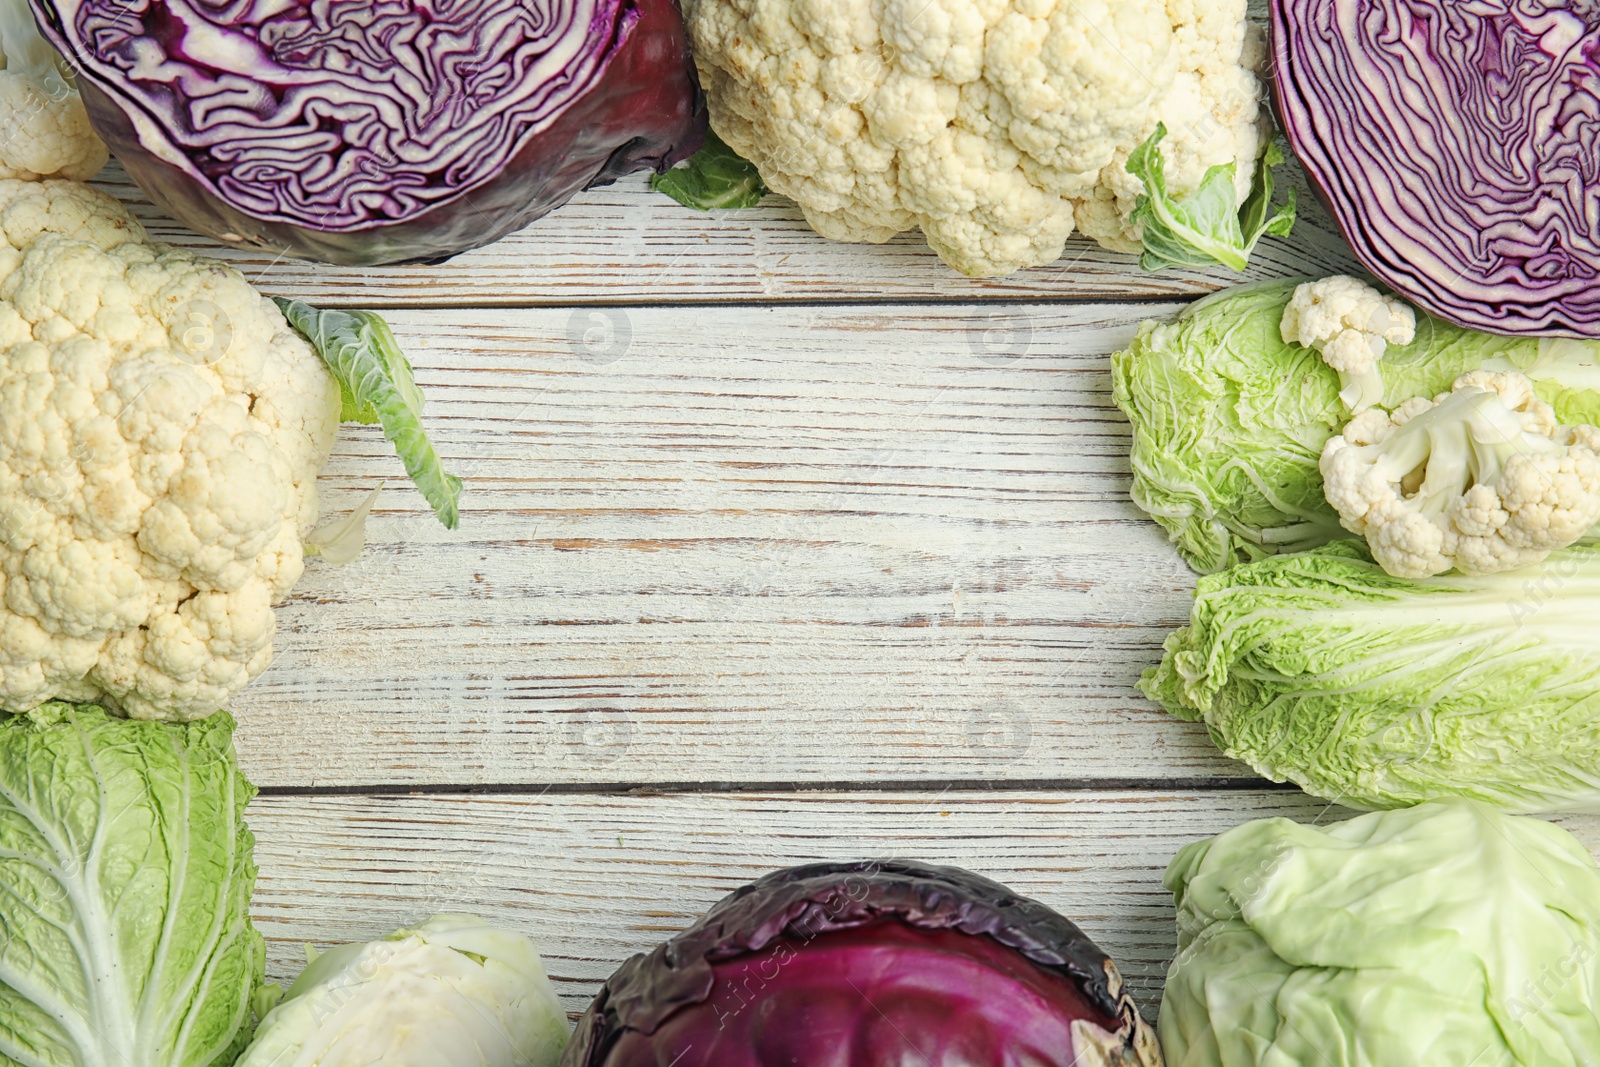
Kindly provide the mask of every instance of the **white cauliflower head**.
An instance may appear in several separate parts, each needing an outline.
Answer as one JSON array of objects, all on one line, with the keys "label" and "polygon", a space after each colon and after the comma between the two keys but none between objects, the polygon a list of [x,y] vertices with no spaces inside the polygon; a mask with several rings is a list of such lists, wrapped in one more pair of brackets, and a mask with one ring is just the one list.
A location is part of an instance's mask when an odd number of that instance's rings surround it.
[{"label": "white cauliflower head", "polygon": [[302,532],[316,519],[314,478],[331,451],[340,409],[338,388],[319,357],[272,304],[229,267],[146,241],[143,230],[116,201],[76,182],[0,180],[0,708],[20,712],[51,698],[108,701],[136,718],[190,719],[214,712],[269,663],[275,624],[271,605],[285,595],[303,570]]},{"label": "white cauliflower head", "polygon": [[1370,285],[1354,277],[1340,275],[1298,285],[1284,310],[1280,325],[1282,340],[1318,351],[1325,363],[1341,374],[1341,400],[1352,413],[1360,414],[1382,400],[1383,384],[1378,365],[1390,344],[1405,345],[1415,340],[1415,311],[1399,298],[1388,297]]},{"label": "white cauliflower head", "polygon": [[1374,558],[1389,574],[1418,579],[1456,569],[1467,574],[1486,574],[1528,566],[1577,541],[1600,519],[1600,429],[1587,425],[1559,426],[1550,407],[1534,396],[1532,383],[1520,373],[1475,371],[1458,378],[1451,391],[1432,400],[1414,398],[1390,415],[1376,408],[1356,417],[1325,446],[1320,462],[1326,497],[1349,531],[1365,536]]},{"label": "white cauliflower head", "polygon": [[102,168],[109,158],[108,149],[92,129],[83,103],[58,55],[38,31],[27,0],[0,0],[0,138],[0,178],[31,180],[49,177],[87,180]]},{"label": "white cauliflower head", "polygon": [[970,276],[996,276],[1057,260],[1075,226],[1116,251],[1139,251],[1139,229],[1128,221],[1143,186],[1124,169],[1130,153],[1166,121],[1169,189],[1180,195],[1197,188],[1209,166],[1238,162],[1238,196],[1245,196],[1269,126],[1256,73],[1264,49],[1246,22],[1245,0],[688,0],[687,22],[715,128],[727,144],[753,162],[772,189],[796,200],[817,232],[836,240],[880,242],[917,226],[944,260]]}]

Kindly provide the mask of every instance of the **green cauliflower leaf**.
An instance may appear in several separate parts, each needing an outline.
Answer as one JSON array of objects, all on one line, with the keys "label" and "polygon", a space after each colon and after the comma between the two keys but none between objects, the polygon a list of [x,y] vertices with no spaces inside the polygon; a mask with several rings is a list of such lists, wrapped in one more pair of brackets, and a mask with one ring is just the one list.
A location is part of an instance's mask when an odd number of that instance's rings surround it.
[{"label": "green cauliflower leaf", "polygon": [[1290,188],[1286,202],[1274,209],[1272,203],[1275,184],[1273,169],[1286,161],[1281,147],[1274,141],[1256,163],[1251,189],[1243,203],[1237,203],[1235,191],[1236,163],[1213,166],[1206,173],[1197,189],[1179,201],[1167,191],[1164,158],[1158,146],[1168,132],[1160,123],[1155,132],[1130,155],[1125,169],[1143,182],[1146,191],[1138,197],[1129,220],[1142,228],[1142,270],[1155,271],[1174,266],[1203,266],[1218,264],[1243,272],[1256,245],[1265,235],[1289,236],[1296,218],[1296,192]]},{"label": "green cauliflower leaf", "polygon": [[717,209],[744,209],[756,206],[768,190],[755,165],[739,155],[713,132],[708,131],[704,146],[683,165],[651,177],[651,187],[685,206],[702,211]]},{"label": "green cauliflower leaf", "polygon": [[373,311],[319,310],[302,301],[273,298],[292,326],[302,334],[323,359],[340,385],[343,421],[381,424],[385,437],[393,444],[408,474],[446,529],[457,529],[462,480],[446,471],[421,422],[424,398],[415,383],[412,370],[385,320]]}]

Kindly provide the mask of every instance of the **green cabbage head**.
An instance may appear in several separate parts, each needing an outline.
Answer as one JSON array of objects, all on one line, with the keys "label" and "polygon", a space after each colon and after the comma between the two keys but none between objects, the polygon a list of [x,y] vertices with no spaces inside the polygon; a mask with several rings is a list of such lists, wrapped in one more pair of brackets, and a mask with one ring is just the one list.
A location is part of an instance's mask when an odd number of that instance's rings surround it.
[{"label": "green cabbage head", "polygon": [[[1282,340],[1281,317],[1300,280],[1252,283],[1225,290],[1187,307],[1175,322],[1145,322],[1128,348],[1112,356],[1113,399],[1131,422],[1132,500],[1166,529],[1179,553],[1199,572],[1209,573],[1278,553],[1303,550],[1350,537],[1325,499],[1319,464],[1322,448],[1351,417],[1340,399],[1340,376],[1313,350]],[[1433,398],[1470,370],[1514,370],[1527,375],[1563,424],[1600,422],[1600,344],[1568,339],[1493,336],[1451,325],[1418,312],[1414,343],[1391,347],[1377,366],[1385,389],[1379,406],[1391,411],[1412,397]]]},{"label": "green cabbage head", "polygon": [[1169,635],[1161,664],[1144,672],[1139,687],[1180,719],[1203,721],[1220,750],[1275,781],[1292,781],[1311,794],[1355,808],[1394,808],[1455,795],[1522,812],[1600,811],[1600,646],[1592,621],[1600,617],[1600,546],[1575,545],[1528,569],[1481,576],[1447,574],[1414,581],[1390,576],[1368,558],[1361,543],[1341,542],[1303,553],[1271,557],[1199,579],[1189,624]]},{"label": "green cabbage head", "polygon": [[525,936],[493,928],[473,915],[443,914],[374,942],[344,945],[314,957],[280,1002],[265,1017],[238,1067],[554,1067],[569,1035],[567,1019],[533,945]]},{"label": "green cabbage head", "polygon": [[23,715],[0,717],[0,1066],[12,1067],[226,1067],[249,1037],[252,997],[262,980],[265,945],[249,919],[248,905],[256,874],[243,810],[255,791],[239,772],[231,740],[234,721],[224,713],[186,724],[122,720],[93,706],[51,702]]},{"label": "green cabbage head", "polygon": [[1322,829],[1276,818],[1251,822],[1179,851],[1165,877],[1177,903],[1179,954],[1170,970],[1158,1020],[1167,1067],[1420,1067],[1571,1067],[1600,1063],[1600,872],[1583,846],[1565,830],[1538,819],[1512,816],[1473,801],[1454,800],[1363,816]]}]

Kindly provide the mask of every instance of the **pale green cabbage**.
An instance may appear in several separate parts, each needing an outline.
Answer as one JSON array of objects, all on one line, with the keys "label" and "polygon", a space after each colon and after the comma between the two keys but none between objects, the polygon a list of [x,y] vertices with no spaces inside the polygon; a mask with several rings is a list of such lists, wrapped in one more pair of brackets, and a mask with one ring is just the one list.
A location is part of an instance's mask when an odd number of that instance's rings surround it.
[{"label": "pale green cabbage", "polygon": [[1593,623],[1600,618],[1600,551],[1588,544],[1567,549],[1528,569],[1482,576],[1451,574],[1417,580],[1393,578],[1366,557],[1362,544],[1343,541],[1311,552],[1273,557],[1199,579],[1190,624],[1169,636],[1163,661],[1140,680],[1143,691],[1180,718],[1204,721],[1221,751],[1275,780],[1290,780],[1315,795],[1356,807],[1387,808],[1445,796],[1471,797],[1522,811],[1600,810],[1600,646]]},{"label": "pale green cabbage", "polygon": [[179,724],[123,720],[93,706],[50,703],[0,722],[0,1065],[7,1067],[202,1067],[230,1064],[249,1035],[251,1000],[264,974],[264,944],[250,922],[248,904],[256,873],[243,810],[255,791],[239,772],[231,742],[233,720],[221,712],[201,721]]},{"label": "pale green cabbage", "polygon": [[1180,850],[1165,875],[1177,905],[1179,953],[1170,969],[1159,1016],[1159,1032],[1168,1067],[1573,1067],[1600,1064],[1600,872],[1583,846],[1566,831],[1541,820],[1509,816],[1472,802],[1452,801],[1369,815],[1321,829],[1275,818],[1252,822]]},{"label": "pale green cabbage", "polygon": [[493,928],[473,915],[444,914],[371,943],[345,945],[315,956],[279,1003],[265,1017],[238,1067],[554,1067],[568,1038],[568,1022],[534,948],[525,936]]},{"label": "pale green cabbage", "polygon": [[[1185,559],[1203,574],[1279,552],[1302,550],[1349,536],[1324,498],[1318,463],[1323,446],[1350,418],[1341,400],[1339,375],[1313,350],[1281,340],[1281,315],[1300,279],[1238,286],[1191,305],[1174,323],[1145,322],[1130,347],[1112,356],[1113,398],[1132,424],[1133,501],[1164,527]],[[1378,368],[1385,387],[1380,406],[1390,410],[1411,397],[1447,392],[1456,378],[1470,369],[1519,370],[1534,379],[1537,394],[1552,405],[1562,424],[1600,423],[1600,345],[1582,341],[1499,337],[1459,328],[1419,313],[1415,341],[1407,346],[1390,346]]]}]

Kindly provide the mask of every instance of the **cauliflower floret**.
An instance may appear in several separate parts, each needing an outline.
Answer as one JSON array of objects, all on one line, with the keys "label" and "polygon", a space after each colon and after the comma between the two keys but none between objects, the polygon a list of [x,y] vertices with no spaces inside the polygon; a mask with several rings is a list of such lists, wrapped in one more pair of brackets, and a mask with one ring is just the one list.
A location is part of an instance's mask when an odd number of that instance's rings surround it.
[{"label": "cauliflower floret", "polygon": [[316,519],[315,478],[331,449],[340,411],[338,388],[321,360],[274,305],[230,268],[146,241],[143,229],[113,200],[77,182],[0,180],[0,708],[20,712],[52,698],[107,701],[138,718],[190,719],[212,713],[269,663],[274,629],[271,604],[285,596],[303,569],[301,535]]},{"label": "cauliflower floret", "polygon": [[109,158],[108,149],[91,128],[83,102],[67,78],[59,56],[40,35],[26,0],[0,0],[0,131],[0,178],[35,180],[51,176],[86,181],[102,168]]},{"label": "cauliflower floret", "polygon": [[1384,388],[1378,365],[1390,344],[1405,345],[1414,341],[1416,323],[1414,310],[1398,298],[1388,297],[1358,278],[1340,275],[1298,285],[1284,310],[1280,325],[1283,342],[1315,349],[1329,366],[1339,372],[1342,387],[1340,397],[1349,410],[1358,415],[1382,400]]},{"label": "cauliflower floret", "polygon": [[945,261],[971,276],[997,276],[1058,259],[1076,226],[1116,251],[1139,251],[1139,229],[1128,220],[1143,185],[1125,170],[1129,154],[1164,121],[1174,133],[1166,145],[1169,190],[1179,197],[1193,191],[1213,164],[1238,163],[1238,193],[1245,196],[1269,126],[1257,73],[1265,48],[1248,27],[1245,0],[688,0],[685,13],[714,128],[732,148],[753,162],[772,189],[797,201],[814,229],[833,240],[881,242],[916,226]]},{"label": "cauliflower floret", "polygon": [[1528,566],[1577,541],[1600,519],[1600,429],[1586,425],[1562,427],[1526,377],[1514,372],[1473,371],[1458,378],[1451,391],[1430,400],[1414,398],[1391,416],[1375,408],[1356,417],[1325,446],[1320,463],[1327,498],[1349,531],[1365,536],[1375,559],[1390,575],[1418,579],[1455,568],[1465,574],[1486,574]]}]

